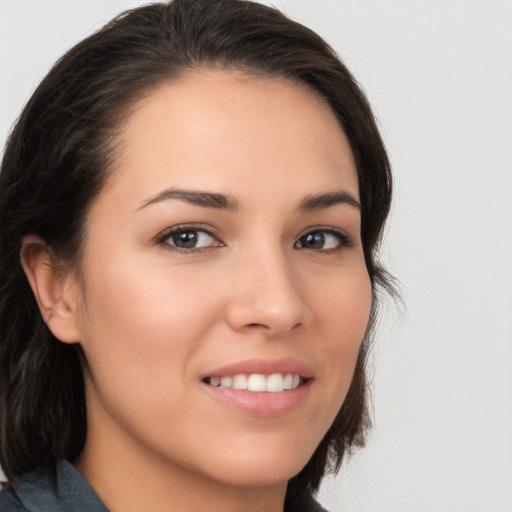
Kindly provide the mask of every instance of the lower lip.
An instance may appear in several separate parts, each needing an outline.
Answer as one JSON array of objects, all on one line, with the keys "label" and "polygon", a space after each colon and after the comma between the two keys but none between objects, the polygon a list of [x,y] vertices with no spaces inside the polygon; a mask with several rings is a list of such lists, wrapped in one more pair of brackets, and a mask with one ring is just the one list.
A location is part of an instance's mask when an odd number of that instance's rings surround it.
[{"label": "lower lip", "polygon": [[215,387],[205,383],[202,384],[206,391],[217,400],[228,406],[249,414],[257,416],[270,417],[274,417],[287,414],[299,408],[306,400],[309,395],[312,379],[311,379],[294,389],[281,392],[256,392],[224,387]]}]

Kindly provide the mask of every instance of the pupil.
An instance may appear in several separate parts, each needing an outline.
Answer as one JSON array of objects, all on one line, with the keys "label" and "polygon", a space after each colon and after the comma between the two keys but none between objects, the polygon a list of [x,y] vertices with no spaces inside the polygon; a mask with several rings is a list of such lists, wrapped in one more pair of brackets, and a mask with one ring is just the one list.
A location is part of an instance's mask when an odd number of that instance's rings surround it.
[{"label": "pupil", "polygon": [[190,231],[192,232],[184,232],[173,235],[173,241],[176,246],[183,248],[191,248],[196,246],[198,236],[196,232]]},{"label": "pupil", "polygon": [[325,238],[323,234],[321,233],[311,233],[307,235],[306,234],[303,246],[310,248],[321,248],[323,247],[325,242]]}]

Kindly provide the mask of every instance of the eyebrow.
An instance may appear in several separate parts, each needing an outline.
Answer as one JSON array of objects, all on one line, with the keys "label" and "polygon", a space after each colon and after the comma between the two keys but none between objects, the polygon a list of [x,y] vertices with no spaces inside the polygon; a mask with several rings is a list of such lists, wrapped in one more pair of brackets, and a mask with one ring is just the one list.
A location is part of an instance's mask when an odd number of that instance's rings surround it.
[{"label": "eyebrow", "polygon": [[[218,193],[170,188],[165,190],[150,198],[144,201],[138,209],[141,209],[156,203],[172,200],[181,200],[190,203],[190,204],[207,208],[224,209],[236,211],[240,211],[240,206],[237,200],[232,196]],[[306,196],[300,203],[298,209],[301,211],[309,211],[329,208],[338,204],[348,204],[361,211],[361,204],[349,193],[343,190]]]},{"label": "eyebrow", "polygon": [[144,201],[138,209],[141,209],[153,204],[160,202],[178,199],[189,203],[195,205],[208,208],[235,210],[240,210],[239,205],[235,198],[224,194],[191,190],[175,189],[167,189]]},{"label": "eyebrow", "polygon": [[361,207],[360,203],[348,192],[341,190],[332,192],[306,196],[301,202],[299,206],[299,210],[304,211],[308,211],[328,208],[340,204],[347,204],[354,207],[360,211]]}]

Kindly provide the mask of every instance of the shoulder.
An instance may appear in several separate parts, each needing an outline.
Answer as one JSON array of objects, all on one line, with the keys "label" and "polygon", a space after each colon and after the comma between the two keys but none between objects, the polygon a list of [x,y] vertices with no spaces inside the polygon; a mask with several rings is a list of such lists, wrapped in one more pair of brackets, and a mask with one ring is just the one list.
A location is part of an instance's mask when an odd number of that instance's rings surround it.
[{"label": "shoulder", "polygon": [[320,505],[317,501],[312,498],[311,498],[304,504],[304,508],[303,511],[306,512],[329,512],[326,510]]},{"label": "shoulder", "polygon": [[0,489],[0,512],[27,512],[27,510],[16,497],[12,492],[4,488]]},{"label": "shoulder", "polygon": [[299,491],[299,492],[293,493],[288,494],[285,501],[284,512],[329,512],[321,506],[308,491]]},{"label": "shoulder", "polygon": [[25,474],[16,481],[14,488],[4,489],[0,492],[0,512],[40,512],[61,511],[56,505],[55,492],[56,488],[55,477],[51,469],[45,467],[29,473]]},{"label": "shoulder", "polygon": [[69,463],[69,462],[61,461],[54,467],[44,467],[24,475],[16,481],[13,489],[5,489],[0,492],[0,512],[108,512],[106,508],[78,471]]}]

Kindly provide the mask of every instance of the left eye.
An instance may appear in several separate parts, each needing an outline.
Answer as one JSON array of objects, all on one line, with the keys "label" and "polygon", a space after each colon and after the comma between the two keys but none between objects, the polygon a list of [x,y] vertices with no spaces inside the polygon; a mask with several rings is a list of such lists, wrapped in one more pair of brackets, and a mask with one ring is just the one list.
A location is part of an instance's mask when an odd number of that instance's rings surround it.
[{"label": "left eye", "polygon": [[318,230],[316,231],[312,231],[301,236],[298,240],[295,245],[296,248],[304,248],[314,250],[325,250],[323,251],[340,249],[341,247],[349,245],[349,240],[347,236],[341,233],[323,230]]},{"label": "left eye", "polygon": [[209,247],[218,245],[216,238],[210,233],[204,230],[198,229],[181,229],[167,234],[163,240],[163,242],[170,245],[175,248],[182,249],[196,249]]}]

